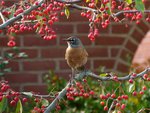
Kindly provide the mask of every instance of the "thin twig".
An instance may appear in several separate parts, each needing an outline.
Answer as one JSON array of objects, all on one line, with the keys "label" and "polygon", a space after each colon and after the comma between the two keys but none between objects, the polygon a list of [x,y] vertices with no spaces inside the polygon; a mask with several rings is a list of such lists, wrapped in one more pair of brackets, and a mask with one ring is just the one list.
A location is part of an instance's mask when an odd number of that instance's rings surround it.
[{"label": "thin twig", "polygon": [[22,13],[19,14],[15,17],[13,17],[8,20],[4,23],[0,25],[0,29],[4,29],[9,25],[10,25],[14,22],[22,18],[24,16],[22,15],[27,15],[28,14],[33,10],[39,7],[40,5],[41,7],[41,4],[45,1],[43,0],[39,0],[38,5],[34,5],[30,7],[30,8],[26,10]]},{"label": "thin twig", "polygon": [[112,109],[114,106],[116,100],[114,100],[111,104],[110,109],[109,107],[108,113],[111,113]]},{"label": "thin twig", "polygon": [[4,23],[5,23],[5,19],[2,13],[0,11],[0,16],[3,22]]},{"label": "thin twig", "polygon": [[55,1],[67,4],[72,4],[81,2],[83,0],[57,0]]}]

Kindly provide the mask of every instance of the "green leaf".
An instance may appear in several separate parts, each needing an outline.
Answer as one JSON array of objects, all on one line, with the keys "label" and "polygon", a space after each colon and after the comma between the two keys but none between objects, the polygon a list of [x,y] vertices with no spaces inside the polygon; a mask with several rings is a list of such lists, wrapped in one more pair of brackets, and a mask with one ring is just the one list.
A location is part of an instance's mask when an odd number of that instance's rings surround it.
[{"label": "green leaf", "polygon": [[21,101],[19,100],[17,103],[16,112],[14,113],[22,113],[23,110]]},{"label": "green leaf", "polygon": [[44,106],[48,106],[49,105],[49,101],[48,100],[43,98],[42,101],[42,105]]},{"label": "green leaf", "polygon": [[109,9],[108,8],[107,12],[110,16],[111,12],[112,14],[111,9],[111,5],[112,4],[108,3],[106,5]]},{"label": "green leaf", "polygon": [[102,77],[108,76],[107,75],[107,73],[103,73],[103,74],[98,75]]},{"label": "green leaf", "polygon": [[142,0],[135,0],[135,5],[136,9],[142,12],[144,12],[145,8],[144,4],[143,4]]},{"label": "green leaf", "polygon": [[0,56],[0,60],[3,60],[3,57]]},{"label": "green leaf", "polygon": [[129,84],[129,91],[130,93],[134,91],[135,89],[135,82],[131,83],[133,84]]},{"label": "green leaf", "polygon": [[2,72],[0,72],[0,76],[4,76],[4,73]]},{"label": "green leaf", "polygon": [[126,0],[126,1],[128,4],[129,6],[132,2],[132,0]]},{"label": "green leaf", "polygon": [[70,12],[68,8],[65,8],[65,14],[67,18],[68,19],[70,15]]},{"label": "green leaf", "polygon": [[22,92],[22,94],[27,95],[25,96],[32,97],[33,96],[32,92]]},{"label": "green leaf", "polygon": [[15,46],[16,47],[11,48],[17,53],[19,52],[19,48]]},{"label": "green leaf", "polygon": [[17,56],[22,58],[23,57],[24,58],[29,56],[24,52],[20,52],[22,53],[18,53],[20,54]]},{"label": "green leaf", "polygon": [[2,64],[8,64],[10,62],[6,60],[2,62],[4,63]]},{"label": "green leaf", "polygon": [[5,53],[5,57],[10,59],[14,57],[12,56],[15,54],[11,53]]},{"label": "green leaf", "polygon": [[11,68],[6,68],[5,67],[4,72],[11,72]]},{"label": "green leaf", "polygon": [[7,106],[7,98],[5,97],[3,97],[2,101],[0,103],[0,113],[4,112]]}]

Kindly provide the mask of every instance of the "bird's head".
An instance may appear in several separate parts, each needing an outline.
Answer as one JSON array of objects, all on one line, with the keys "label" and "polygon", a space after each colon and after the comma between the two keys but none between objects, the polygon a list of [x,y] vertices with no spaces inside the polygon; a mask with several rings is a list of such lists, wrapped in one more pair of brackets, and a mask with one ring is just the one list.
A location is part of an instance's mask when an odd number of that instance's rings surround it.
[{"label": "bird's head", "polygon": [[75,36],[72,36],[66,39],[63,40],[67,41],[68,45],[69,46],[75,48],[83,46],[82,45],[82,43],[80,39]]}]

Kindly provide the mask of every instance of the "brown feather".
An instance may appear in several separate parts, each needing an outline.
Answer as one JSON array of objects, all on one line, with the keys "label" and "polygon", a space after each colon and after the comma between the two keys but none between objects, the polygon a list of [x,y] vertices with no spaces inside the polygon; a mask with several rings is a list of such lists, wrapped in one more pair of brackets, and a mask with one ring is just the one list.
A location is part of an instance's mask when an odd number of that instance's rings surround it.
[{"label": "brown feather", "polygon": [[76,69],[81,67],[85,65],[87,61],[88,54],[86,50],[82,47],[76,48],[72,48],[68,47],[66,50],[65,59],[67,60],[67,64],[72,68]]}]

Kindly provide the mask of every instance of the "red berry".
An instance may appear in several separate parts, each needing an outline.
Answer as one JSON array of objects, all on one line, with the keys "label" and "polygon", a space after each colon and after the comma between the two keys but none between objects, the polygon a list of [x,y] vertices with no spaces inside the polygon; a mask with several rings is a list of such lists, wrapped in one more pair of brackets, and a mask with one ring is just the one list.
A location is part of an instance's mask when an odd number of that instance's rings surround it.
[{"label": "red berry", "polygon": [[104,111],[107,111],[108,109],[108,107],[106,106],[104,106]]},{"label": "red berry", "polygon": [[140,91],[140,94],[143,95],[145,93],[142,91]]},{"label": "red berry", "polygon": [[4,96],[0,96],[0,103],[2,101],[3,97]]},{"label": "red berry", "polygon": [[107,98],[108,98],[112,95],[109,93],[106,94]]},{"label": "red berry", "polygon": [[138,75],[135,73],[133,73],[132,76],[135,77]]},{"label": "red berry", "polygon": [[148,80],[146,81],[150,81],[150,77],[146,79]]},{"label": "red berry", "polygon": [[129,79],[129,83],[133,83],[133,79]]},{"label": "red berry", "polygon": [[86,99],[87,97],[88,99],[89,95],[88,93],[84,93],[83,95]]},{"label": "red berry", "polygon": [[20,98],[16,97],[14,99],[17,103],[19,99]]},{"label": "red berry", "polygon": [[65,13],[63,12],[61,12],[61,16],[65,15]]},{"label": "red berry", "polygon": [[60,110],[61,108],[58,104],[56,107],[57,110]]},{"label": "red berry", "polygon": [[94,91],[90,91],[89,95],[90,93],[90,95],[94,95]]},{"label": "red berry", "polygon": [[15,41],[11,40],[6,44],[10,47],[12,47],[16,45]]},{"label": "red berry", "polygon": [[137,96],[137,92],[135,90],[132,94],[133,96]]},{"label": "red berry", "polygon": [[99,103],[103,106],[106,104],[104,103],[106,102],[102,101]]},{"label": "red berry", "polygon": [[100,98],[102,99],[106,99],[107,97],[104,95],[100,94]]},{"label": "red berry", "polygon": [[144,74],[143,76],[145,80],[146,79],[148,78],[148,74]]},{"label": "red berry", "polygon": [[28,101],[27,98],[23,98],[22,100],[24,103]]},{"label": "red berry", "polygon": [[16,101],[14,100],[13,99],[10,103],[11,106],[15,106],[16,105]]},{"label": "red berry", "polygon": [[125,109],[126,105],[124,104],[122,104],[121,107],[122,110]]},{"label": "red berry", "polygon": [[117,95],[113,94],[112,93],[111,98],[115,98],[116,96]]},{"label": "red berry", "polygon": [[119,97],[117,98],[119,101],[123,99],[122,98],[121,96],[117,96]]},{"label": "red berry", "polygon": [[142,89],[145,90],[148,88],[145,86],[143,86]]},{"label": "red berry", "polygon": [[120,103],[116,103],[116,106],[119,107],[120,107]]}]

